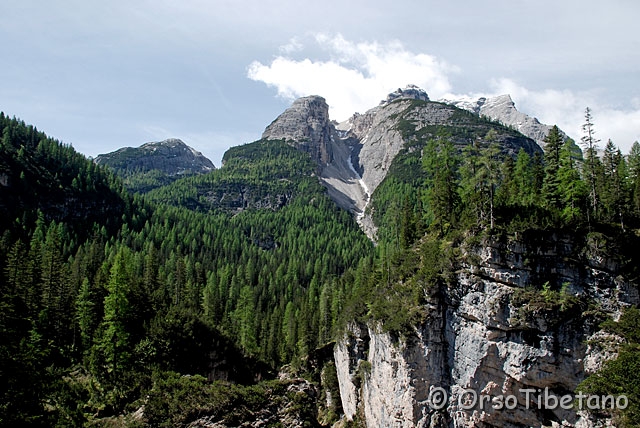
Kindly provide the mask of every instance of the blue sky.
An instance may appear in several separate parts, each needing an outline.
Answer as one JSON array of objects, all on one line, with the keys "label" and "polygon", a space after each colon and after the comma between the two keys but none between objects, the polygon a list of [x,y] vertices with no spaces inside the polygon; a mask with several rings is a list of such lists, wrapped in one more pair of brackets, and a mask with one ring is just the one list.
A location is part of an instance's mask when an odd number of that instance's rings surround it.
[{"label": "blue sky", "polygon": [[579,141],[584,108],[591,107],[599,139],[611,139],[625,151],[640,137],[640,33],[637,29],[640,5],[636,0],[584,1],[567,0],[403,1],[337,1],[309,2],[297,0],[175,1],[3,0],[0,4],[0,39],[3,43],[0,65],[0,111],[18,117],[90,156],[176,136],[219,163],[226,148],[258,139],[266,126],[298,96],[315,94],[324,96],[331,107],[331,117],[340,120],[374,106],[391,91],[410,83],[423,87],[433,99],[511,93],[519,109],[549,124],[557,124]]}]

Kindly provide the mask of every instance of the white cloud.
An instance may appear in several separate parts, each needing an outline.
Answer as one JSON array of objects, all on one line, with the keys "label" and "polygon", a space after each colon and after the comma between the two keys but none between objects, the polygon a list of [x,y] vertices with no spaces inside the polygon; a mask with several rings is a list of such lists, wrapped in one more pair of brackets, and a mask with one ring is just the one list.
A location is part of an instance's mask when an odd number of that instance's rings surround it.
[{"label": "white cloud", "polygon": [[[247,75],[250,79],[263,82],[277,90],[278,96],[291,100],[301,96],[318,95],[324,96],[330,107],[331,119],[344,120],[356,112],[363,112],[376,105],[390,92],[407,84],[415,84],[426,90],[431,99],[457,99],[504,94],[510,94],[519,110],[534,117],[547,124],[556,124],[577,141],[581,139],[584,111],[587,106],[592,110],[595,128],[603,146],[609,138],[625,152],[629,150],[633,142],[640,139],[640,101],[636,99],[629,100],[630,108],[622,109],[605,105],[596,90],[579,92],[563,89],[532,90],[514,80],[505,78],[495,78],[487,82],[491,93],[482,95],[478,94],[456,95],[449,79],[455,74],[464,74],[459,68],[429,54],[411,52],[400,42],[394,41],[386,43],[364,42],[357,43],[347,40],[339,34],[334,36],[320,33],[308,38],[313,49],[309,49],[299,38],[294,38],[280,49],[281,54],[267,64],[255,61],[249,66]],[[326,58],[293,58],[294,54],[311,56],[309,51],[325,51]]]},{"label": "white cloud", "polygon": [[291,54],[302,50],[304,46],[303,45],[300,41],[298,37],[294,37],[290,39],[289,43],[288,43],[284,45],[279,48],[280,52],[284,54]]},{"label": "white cloud", "polygon": [[[311,95],[320,95],[326,98],[330,108],[330,116],[337,120],[344,120],[356,112],[362,112],[374,106],[390,92],[408,84],[415,84],[425,89],[433,99],[438,98],[451,90],[448,74],[457,72],[457,68],[433,56],[422,53],[416,54],[405,49],[401,43],[396,41],[384,44],[373,42],[354,43],[345,39],[340,35],[334,36],[319,34],[314,37],[313,42],[328,53],[330,58],[325,60],[295,59],[286,55],[278,56],[266,65],[255,60],[248,68],[248,77],[256,81],[260,81],[277,89],[279,96],[289,99]],[[281,49],[283,53],[289,54],[296,50],[303,50],[303,45],[297,38]]]}]

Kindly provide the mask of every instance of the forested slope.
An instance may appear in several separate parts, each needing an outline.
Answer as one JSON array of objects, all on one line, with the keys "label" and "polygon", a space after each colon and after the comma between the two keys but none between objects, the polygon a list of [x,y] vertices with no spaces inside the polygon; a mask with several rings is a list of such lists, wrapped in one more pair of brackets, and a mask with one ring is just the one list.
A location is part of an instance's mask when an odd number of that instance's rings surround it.
[{"label": "forested slope", "polygon": [[[66,146],[17,120],[2,117],[2,236],[0,258],[2,279],[0,325],[3,339],[0,348],[2,382],[0,416],[3,425],[80,425],[136,409],[147,394],[163,393],[156,388],[183,388],[179,374],[171,387],[163,380],[171,372],[246,383],[271,376],[281,364],[295,361],[331,338],[331,329],[339,314],[345,292],[343,282],[337,280],[354,262],[371,254],[373,247],[348,214],[336,208],[314,176],[309,157],[280,142],[258,142],[234,149],[226,157],[226,166],[205,176],[184,178],[146,198],[129,196],[119,179]],[[246,196],[241,205],[226,203],[235,186]],[[236,408],[252,394],[271,394],[268,388],[246,394],[240,390]],[[165,407],[161,398],[144,415],[148,420]],[[175,421],[192,413],[184,409],[166,417]],[[207,195],[224,192],[223,202]]]},{"label": "forested slope", "polygon": [[[263,140],[232,148],[225,154],[223,167],[208,174],[181,178],[142,195],[132,195],[113,173],[19,120],[0,115],[0,225],[0,334],[0,420],[2,425],[69,426],[96,424],[174,426],[200,420],[237,426],[244,422],[290,424],[292,419],[313,425],[337,421],[341,413],[336,369],[331,360],[332,341],[342,336],[350,321],[381,323],[384,330],[401,338],[430,316],[432,297],[447,301],[453,278],[475,263],[472,249],[539,236],[571,236],[586,252],[595,249],[616,262],[616,271],[633,285],[638,279],[637,232],[640,222],[640,144],[626,157],[610,142],[597,157],[594,142],[586,140],[584,157],[573,140],[565,140],[554,127],[543,150],[505,150],[505,141],[526,141],[513,130],[457,111],[450,124],[418,127],[410,116],[396,118],[404,143],[367,207],[379,228],[377,247],[367,239],[349,213],[337,207],[318,180],[318,166],[308,154],[280,140]],[[535,283],[516,296],[531,306],[552,312],[564,302],[581,311],[589,309],[571,299],[552,265],[538,269]],[[621,361],[637,361],[637,338],[627,330],[638,318],[631,312],[618,324],[608,320],[608,329],[628,338],[629,345],[621,350]],[[604,370],[606,376],[624,376],[621,364],[611,363]],[[587,387],[604,392],[611,386],[596,376]],[[286,365],[290,380],[273,380],[277,370]],[[605,318],[598,314],[589,315],[592,323]],[[304,371],[311,382],[298,378]]]}]

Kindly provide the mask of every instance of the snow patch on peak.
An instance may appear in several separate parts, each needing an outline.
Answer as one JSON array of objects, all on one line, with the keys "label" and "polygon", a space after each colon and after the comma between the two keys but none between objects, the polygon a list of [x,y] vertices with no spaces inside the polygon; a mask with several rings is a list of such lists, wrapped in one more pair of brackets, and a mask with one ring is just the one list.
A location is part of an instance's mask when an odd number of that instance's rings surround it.
[{"label": "snow patch on peak", "polygon": [[516,129],[524,135],[536,141],[540,146],[544,146],[544,140],[552,126],[540,123],[537,118],[529,116],[517,110],[515,103],[509,94],[503,94],[492,97],[482,97],[475,99],[471,97],[462,97],[456,100],[451,100],[443,99],[439,101],[471,112],[480,116],[485,116],[493,120],[498,121],[506,126],[510,126]]}]

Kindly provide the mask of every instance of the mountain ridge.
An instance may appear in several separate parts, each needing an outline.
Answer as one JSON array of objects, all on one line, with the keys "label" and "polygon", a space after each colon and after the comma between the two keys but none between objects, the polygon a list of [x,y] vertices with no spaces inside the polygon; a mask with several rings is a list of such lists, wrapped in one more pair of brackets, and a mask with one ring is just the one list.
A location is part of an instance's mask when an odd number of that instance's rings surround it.
[{"label": "mountain ridge", "polygon": [[159,170],[170,176],[192,173],[206,173],[216,168],[214,164],[200,152],[185,144],[182,140],[175,138],[170,138],[159,142],[147,142],[135,148],[131,147],[124,147],[112,152],[98,155],[94,160],[97,164],[107,165],[120,172],[147,172],[153,170]]},{"label": "mountain ridge", "polygon": [[131,147],[125,147],[109,153],[99,155],[93,160],[96,164],[108,166],[114,170],[116,174],[123,178],[125,184],[129,190],[135,193],[146,193],[155,188],[169,184],[179,178],[191,175],[206,174],[216,169],[213,163],[200,152],[185,144],[182,140],[175,138],[170,138],[162,141],[145,143],[135,148]]},{"label": "mountain ridge", "polygon": [[342,123],[331,122],[329,116],[329,107],[322,96],[309,96],[298,99],[266,128],[262,138],[267,139],[281,139],[310,154],[318,165],[318,174],[333,200],[341,207],[353,213],[363,229],[371,239],[375,239],[377,229],[368,210],[372,196],[377,188],[384,180],[395,158],[410,140],[417,138],[423,142],[436,136],[439,128],[455,134],[460,148],[473,142],[465,136],[467,128],[479,128],[475,132],[494,130],[504,152],[515,158],[520,147],[530,154],[542,150],[533,140],[507,128],[485,121],[482,117],[462,114],[458,107],[444,103],[431,101],[425,91],[413,85],[392,92],[378,105],[361,114],[357,113]]},{"label": "mountain ridge", "polygon": [[545,144],[545,139],[552,127],[552,126],[540,123],[538,119],[521,112],[516,108],[515,103],[509,93],[491,97],[481,97],[475,100],[470,98],[457,100],[452,100],[442,99],[441,101],[471,112],[479,116],[485,116],[493,120],[496,120],[505,125],[513,127],[523,134],[534,140],[543,148]]}]

